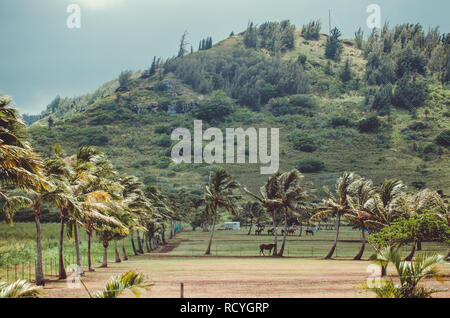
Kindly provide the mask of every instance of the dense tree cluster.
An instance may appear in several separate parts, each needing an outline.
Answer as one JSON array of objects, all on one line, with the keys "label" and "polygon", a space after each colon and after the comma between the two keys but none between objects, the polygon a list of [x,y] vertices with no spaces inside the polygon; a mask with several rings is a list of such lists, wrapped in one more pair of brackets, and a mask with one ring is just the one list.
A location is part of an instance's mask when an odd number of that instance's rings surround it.
[{"label": "dense tree cluster", "polygon": [[206,39],[202,39],[199,44],[199,51],[207,50],[212,48],[213,44],[213,42],[212,37],[207,37]]},{"label": "dense tree cluster", "polygon": [[308,92],[308,78],[300,63],[285,61],[278,57],[268,57],[257,54],[251,50],[237,49],[232,51],[212,52],[202,52],[179,59],[168,60],[164,68],[166,72],[172,72],[197,92],[208,94],[215,90],[223,90],[227,95],[236,100],[238,104],[249,106],[255,109],[268,102],[271,98]]},{"label": "dense tree cluster", "polygon": [[287,20],[279,22],[267,22],[258,27],[253,24],[253,22],[250,22],[244,36],[244,43],[247,48],[263,48],[272,53],[276,53],[294,48],[295,42],[295,25],[293,25]]},{"label": "dense tree cluster", "polygon": [[[369,85],[381,85],[372,106],[376,109],[384,109],[391,104],[395,106],[412,110],[423,106],[427,96],[427,86],[424,79],[427,75],[427,68],[431,74],[443,83],[449,81],[450,39],[448,34],[440,35],[438,28],[431,29],[426,33],[420,24],[409,24],[399,25],[391,29],[387,23],[380,32],[373,31],[364,47],[364,54],[368,61],[366,68],[366,79]],[[391,95],[389,91],[394,91]]]},{"label": "dense tree cluster", "polygon": [[302,36],[307,40],[319,40],[320,36],[321,27],[321,23],[318,19],[317,21],[311,21],[302,27]]}]

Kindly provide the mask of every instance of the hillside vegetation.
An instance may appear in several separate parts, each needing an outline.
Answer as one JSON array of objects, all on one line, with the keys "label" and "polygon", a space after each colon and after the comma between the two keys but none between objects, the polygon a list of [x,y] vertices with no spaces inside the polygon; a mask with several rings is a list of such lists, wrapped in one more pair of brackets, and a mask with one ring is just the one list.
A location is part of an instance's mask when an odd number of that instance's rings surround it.
[{"label": "hillside vegetation", "polygon": [[[419,25],[386,26],[381,30],[370,35],[367,41],[362,40],[361,30],[357,32],[353,40],[342,40],[336,28],[331,35],[320,34],[320,24],[314,21],[298,29],[287,21],[278,23],[266,23],[260,26],[250,24],[245,32],[230,37],[212,46],[201,45],[201,50],[187,54],[183,38],[178,56],[165,61],[155,58],[150,68],[141,72],[124,71],[119,77],[90,94],[73,99],[57,97],[29,129],[32,144],[40,153],[48,155],[54,143],[59,143],[68,154],[81,145],[94,145],[104,151],[119,171],[137,176],[147,184],[157,184],[169,190],[198,189],[206,182],[211,166],[204,164],[174,164],[170,158],[172,143],[170,135],[174,128],[185,127],[192,131],[194,119],[203,119],[204,129],[213,126],[224,130],[229,127],[280,127],[280,170],[298,168],[322,195],[322,185],[332,185],[343,170],[354,171],[377,182],[394,177],[401,179],[412,189],[429,188],[450,195],[450,168],[449,151],[450,139],[449,36],[440,34],[436,28],[425,33]],[[240,182],[255,191],[267,177],[259,173],[260,165],[234,164],[225,167]]]}]

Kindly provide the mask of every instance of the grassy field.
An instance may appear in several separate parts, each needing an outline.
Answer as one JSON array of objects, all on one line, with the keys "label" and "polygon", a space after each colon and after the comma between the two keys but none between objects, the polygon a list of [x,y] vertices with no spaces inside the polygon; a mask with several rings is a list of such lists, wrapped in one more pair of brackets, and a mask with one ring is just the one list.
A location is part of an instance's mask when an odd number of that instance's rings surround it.
[{"label": "grassy field", "polygon": [[[1,223],[0,228],[0,280],[19,278],[33,279],[34,274],[33,266],[36,254],[35,231],[34,223],[18,223],[11,227]],[[254,257],[259,256],[259,244],[272,242],[274,237],[265,235],[258,236],[252,235],[247,235],[247,229],[243,228],[239,231],[216,231],[212,247],[212,256],[225,257]],[[327,253],[332,244],[334,237],[334,231],[328,230],[318,231],[314,236],[288,236],[284,256],[291,258],[311,258],[320,259]],[[203,256],[210,235],[198,229],[196,232],[188,230],[179,234],[165,246],[157,252],[170,257],[196,257]],[[46,276],[56,275],[57,268],[59,224],[42,224],[44,269]],[[336,259],[350,259],[358,253],[360,246],[360,232],[344,226],[341,231],[340,238],[337,249]],[[76,263],[74,243],[66,239],[64,246],[65,264],[70,265]],[[93,260],[97,267],[101,263],[103,255],[103,247],[94,236],[92,255]],[[426,251],[435,251],[446,255],[448,247],[438,243],[425,242],[422,247]],[[83,267],[87,265],[87,238],[83,230],[81,232],[80,243]],[[112,243],[108,251],[110,263],[114,262],[114,251]],[[367,258],[374,252],[368,243],[363,258]],[[128,254],[132,254],[132,249],[130,239],[126,239],[126,247]],[[409,252],[409,247],[405,246],[403,251],[405,255]]]}]

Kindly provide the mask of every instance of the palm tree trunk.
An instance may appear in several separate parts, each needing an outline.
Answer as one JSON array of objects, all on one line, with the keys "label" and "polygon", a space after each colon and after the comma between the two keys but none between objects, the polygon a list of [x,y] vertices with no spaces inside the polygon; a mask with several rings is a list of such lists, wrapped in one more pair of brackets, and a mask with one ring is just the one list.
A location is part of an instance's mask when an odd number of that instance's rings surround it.
[{"label": "palm tree trunk", "polygon": [[90,272],[94,272],[96,270],[93,267],[92,263],[91,254],[91,250],[92,236],[92,232],[87,232],[88,238],[88,249],[87,253],[88,259],[88,269]]},{"label": "palm tree trunk", "polygon": [[139,230],[137,230],[137,234],[138,248],[138,253],[143,254],[144,254],[143,248],[142,246],[142,242],[140,236]]},{"label": "palm tree trunk", "polygon": [[78,225],[76,220],[74,220],[74,228],[75,246],[76,250],[77,266],[77,271],[79,275],[83,275],[84,274],[82,268],[81,260],[81,256],[79,244]]},{"label": "palm tree trunk", "polygon": [[37,198],[36,196],[35,198],[34,209],[34,214],[36,227],[37,237],[36,241],[37,245],[37,255],[35,269],[36,285],[40,286],[44,286],[45,284],[43,269],[42,258],[42,241],[41,237],[40,216],[40,203]]},{"label": "palm tree trunk", "polygon": [[275,220],[275,216],[274,218],[273,224],[274,226],[274,250],[272,256],[277,256],[278,254],[277,250],[278,236],[278,224]]},{"label": "palm tree trunk", "polygon": [[207,249],[205,253],[205,255],[210,255],[211,249],[213,238],[215,228],[216,218],[216,211],[214,214],[213,223],[211,227],[210,234],[210,238],[209,243]]},{"label": "palm tree trunk", "polygon": [[363,226],[362,231],[362,245],[359,252],[354,258],[354,260],[361,260],[361,258],[363,254],[364,253],[366,240],[365,239],[365,229]]},{"label": "palm tree trunk", "polygon": [[101,266],[100,267],[104,268],[108,267],[108,257],[107,252],[109,243],[103,243],[104,249],[104,253],[103,262]]},{"label": "palm tree trunk", "polygon": [[331,259],[335,251],[337,245],[339,233],[340,225],[340,214],[338,214],[336,220],[336,231],[335,240],[333,245],[329,252],[325,258],[326,259]]},{"label": "palm tree trunk", "polygon": [[149,241],[150,241],[148,233],[146,233],[145,236],[145,241],[147,252],[148,253],[152,252],[151,251],[151,249],[149,245]]},{"label": "palm tree trunk", "polygon": [[134,232],[132,232],[130,237],[131,237],[132,248],[135,255],[136,257],[138,254],[135,246],[134,237]]},{"label": "palm tree trunk", "polygon": [[282,244],[280,251],[278,254],[279,257],[282,257],[284,252],[285,245],[287,234],[288,225],[287,216],[285,216],[285,221],[284,232]]},{"label": "palm tree trunk", "polygon": [[252,218],[249,229],[247,236],[248,235],[252,234],[251,233],[252,228],[253,224],[253,220]]},{"label": "palm tree trunk", "polygon": [[115,261],[116,263],[120,263],[121,261],[121,260],[118,248],[117,241],[118,240],[114,240],[114,244],[115,256]]},{"label": "palm tree trunk", "polygon": [[123,258],[124,260],[128,260],[128,258],[125,246],[125,239],[126,238],[122,239],[122,246]]},{"label": "palm tree trunk", "polygon": [[416,242],[414,242],[410,253],[408,256],[406,256],[404,260],[407,261],[411,261],[413,259],[416,249]]},{"label": "palm tree trunk", "polygon": [[64,234],[64,216],[65,215],[61,214],[60,227],[59,247],[59,274],[58,278],[60,279],[64,279],[67,278],[67,275],[64,264],[63,246]]},{"label": "palm tree trunk", "polygon": [[423,241],[419,240],[417,242],[417,251],[422,251],[422,242]]},{"label": "palm tree trunk", "polygon": [[381,268],[381,277],[385,277],[387,274],[387,265],[382,265]]},{"label": "palm tree trunk", "polygon": [[162,245],[165,245],[166,244],[165,235],[165,225],[163,222],[162,227],[162,231],[161,235]]}]

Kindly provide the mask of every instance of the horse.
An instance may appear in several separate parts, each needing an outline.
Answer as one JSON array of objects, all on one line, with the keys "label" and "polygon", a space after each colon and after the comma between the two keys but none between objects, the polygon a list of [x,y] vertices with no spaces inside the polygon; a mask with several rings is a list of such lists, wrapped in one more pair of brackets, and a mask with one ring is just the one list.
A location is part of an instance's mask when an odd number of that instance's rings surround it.
[{"label": "horse", "polygon": [[267,233],[268,231],[268,235],[274,235],[274,230],[275,230],[273,227],[272,229],[268,229]]},{"label": "horse", "polygon": [[261,235],[262,229],[258,229],[256,230],[255,231],[255,235]]},{"label": "horse", "polygon": [[310,229],[307,229],[306,232],[307,237],[309,233],[310,234],[313,236],[314,236],[314,231]]},{"label": "horse", "polygon": [[269,250],[269,256],[272,252],[272,250],[275,246],[275,244],[261,244],[260,246],[259,244],[260,251],[260,255],[261,257],[261,253],[265,256],[264,250]]},{"label": "horse", "polygon": [[288,229],[287,232],[288,235],[294,235],[296,230],[295,228],[290,228],[292,229]]}]

